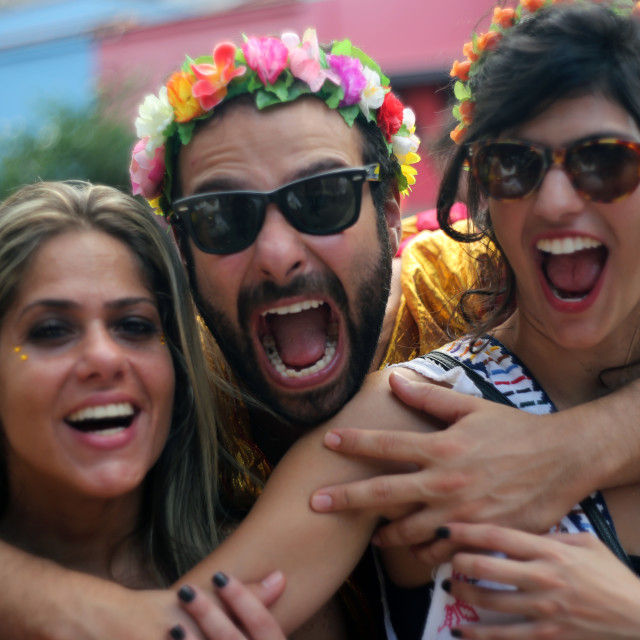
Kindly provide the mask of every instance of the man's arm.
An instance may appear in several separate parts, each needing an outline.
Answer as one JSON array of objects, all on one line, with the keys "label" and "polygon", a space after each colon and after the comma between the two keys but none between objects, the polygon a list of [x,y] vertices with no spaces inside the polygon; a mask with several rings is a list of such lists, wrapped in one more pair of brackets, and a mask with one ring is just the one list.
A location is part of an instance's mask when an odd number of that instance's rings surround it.
[{"label": "man's arm", "polygon": [[[411,515],[397,520],[378,531],[375,541],[384,546],[432,542],[436,528],[448,522],[490,522],[534,532],[544,532],[591,491],[640,481],[640,381],[636,381],[605,398],[558,413],[538,416],[467,396],[428,383],[407,380],[402,373],[393,373],[389,380],[398,398],[451,426],[435,434],[374,432],[349,429],[333,432],[326,437],[327,446],[343,453],[414,463],[419,470],[406,475],[384,476],[365,481],[323,489],[315,494],[311,504],[318,510],[331,511],[388,506],[419,502],[425,506]],[[428,563],[441,562],[451,554],[454,545],[448,541],[436,541],[419,552]],[[403,428],[396,422],[394,430]]]}]

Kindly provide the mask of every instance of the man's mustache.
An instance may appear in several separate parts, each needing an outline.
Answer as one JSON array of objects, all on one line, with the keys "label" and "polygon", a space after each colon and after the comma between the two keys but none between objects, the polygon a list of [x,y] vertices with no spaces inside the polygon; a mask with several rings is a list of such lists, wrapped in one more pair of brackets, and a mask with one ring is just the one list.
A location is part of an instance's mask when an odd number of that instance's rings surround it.
[{"label": "man's mustache", "polygon": [[334,300],[337,306],[344,312],[348,307],[347,294],[338,278],[332,273],[325,274],[299,275],[284,287],[268,281],[250,289],[245,288],[240,291],[238,298],[238,317],[242,323],[250,317],[254,308],[269,306],[275,306],[281,299],[286,298],[300,296],[328,298]]}]

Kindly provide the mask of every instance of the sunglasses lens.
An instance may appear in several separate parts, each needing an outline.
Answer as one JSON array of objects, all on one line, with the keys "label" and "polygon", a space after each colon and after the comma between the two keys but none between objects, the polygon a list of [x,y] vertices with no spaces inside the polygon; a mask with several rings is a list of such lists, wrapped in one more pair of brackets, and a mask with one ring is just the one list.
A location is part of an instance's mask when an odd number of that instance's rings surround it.
[{"label": "sunglasses lens", "polygon": [[640,158],[634,147],[628,145],[623,141],[592,141],[578,146],[568,154],[567,163],[567,170],[571,175],[575,186],[585,197],[598,202],[610,202],[629,195],[636,189],[640,181]]},{"label": "sunglasses lens", "polygon": [[220,254],[227,254],[240,251],[251,245],[257,236],[262,222],[261,208],[262,204],[260,200],[249,195],[241,194],[222,194],[218,196],[209,193],[206,197],[192,205],[188,213],[194,239],[201,250],[211,253]]},{"label": "sunglasses lens", "polygon": [[286,189],[282,197],[285,201],[280,204],[287,212],[294,225],[300,232],[317,235],[324,235],[336,233],[352,225],[357,219],[359,212],[360,199],[362,180],[360,176],[356,182],[353,175],[329,175],[299,182]]},{"label": "sunglasses lens", "polygon": [[506,142],[488,143],[474,151],[472,159],[472,166],[474,175],[480,186],[489,197],[500,200],[507,200],[523,198],[530,194],[538,184],[544,168],[544,159],[540,151],[523,144]]}]

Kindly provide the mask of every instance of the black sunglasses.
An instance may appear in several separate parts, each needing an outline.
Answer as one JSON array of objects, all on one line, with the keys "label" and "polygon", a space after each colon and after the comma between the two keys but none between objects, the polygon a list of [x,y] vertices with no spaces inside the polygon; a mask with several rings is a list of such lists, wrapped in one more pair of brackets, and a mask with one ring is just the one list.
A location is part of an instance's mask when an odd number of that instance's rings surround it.
[{"label": "black sunglasses", "polygon": [[173,210],[179,223],[184,223],[189,234],[196,246],[203,252],[215,254],[230,254],[244,250],[256,240],[264,222],[268,205],[273,202],[292,226],[300,232],[315,235],[328,235],[337,233],[351,226],[357,221],[360,211],[363,182],[368,181],[379,181],[380,164],[372,164],[364,167],[339,169],[294,181],[270,192],[234,191],[206,193],[185,197],[173,202]]},{"label": "black sunglasses", "polygon": [[509,140],[494,140],[470,144],[468,149],[470,166],[477,183],[486,195],[497,200],[518,200],[530,196],[540,185],[548,169],[553,165],[561,166],[567,174],[575,190],[586,199],[598,202],[609,203],[626,197],[634,192],[640,182],[640,142],[610,137],[597,137],[582,140],[563,148],[553,149],[529,143]]}]

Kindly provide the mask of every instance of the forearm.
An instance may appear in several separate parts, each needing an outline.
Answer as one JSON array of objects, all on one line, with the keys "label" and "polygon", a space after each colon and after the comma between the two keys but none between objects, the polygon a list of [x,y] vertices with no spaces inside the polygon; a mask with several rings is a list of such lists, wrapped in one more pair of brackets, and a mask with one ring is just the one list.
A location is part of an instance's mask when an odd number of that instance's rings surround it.
[{"label": "forearm", "polygon": [[89,576],[66,570],[52,562],[26,554],[0,541],[0,616],[3,640],[85,640],[93,637],[81,623],[84,609],[102,595],[99,588],[103,582]]},{"label": "forearm", "polygon": [[167,637],[168,630],[178,623],[195,632],[195,627],[189,616],[180,609],[175,593],[169,590],[133,591],[112,582],[64,568],[52,562],[22,552],[0,541],[0,615],[2,640],[112,640],[117,637],[132,640],[162,640]]},{"label": "forearm", "polygon": [[567,479],[574,486],[575,500],[581,499],[596,489],[605,489],[640,482],[640,380],[635,380],[621,389],[603,398],[553,415],[556,438],[560,446],[565,446],[567,460],[566,467]]},{"label": "forearm", "polygon": [[346,481],[369,477],[384,470],[397,470],[405,466],[369,460],[358,461],[334,454],[323,447],[323,434],[331,427],[369,425],[378,422],[385,423],[386,410],[391,409],[397,416],[398,403],[390,393],[385,375],[367,381],[362,392],[325,426],[297,443],[278,466],[269,481],[263,494],[247,518],[225,543],[184,579],[206,586],[215,572],[221,570],[249,583],[259,580],[275,569],[283,571],[287,580],[286,591],[271,610],[287,634],[312,614],[335,592],[350,573],[366,547],[380,513],[374,509],[327,515],[318,514],[310,510],[309,502],[312,492],[330,481]]}]

